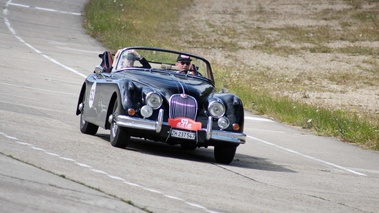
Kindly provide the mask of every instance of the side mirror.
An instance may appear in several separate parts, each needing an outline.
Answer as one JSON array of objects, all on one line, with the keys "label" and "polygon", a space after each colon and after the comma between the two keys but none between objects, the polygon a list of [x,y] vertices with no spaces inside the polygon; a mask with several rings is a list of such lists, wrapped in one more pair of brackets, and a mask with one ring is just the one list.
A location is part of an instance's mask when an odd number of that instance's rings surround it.
[{"label": "side mirror", "polygon": [[103,71],[103,67],[99,65],[97,67],[96,65],[94,72],[97,74],[101,74]]},{"label": "side mirror", "polygon": [[224,85],[221,89],[220,93],[228,93],[228,88]]}]

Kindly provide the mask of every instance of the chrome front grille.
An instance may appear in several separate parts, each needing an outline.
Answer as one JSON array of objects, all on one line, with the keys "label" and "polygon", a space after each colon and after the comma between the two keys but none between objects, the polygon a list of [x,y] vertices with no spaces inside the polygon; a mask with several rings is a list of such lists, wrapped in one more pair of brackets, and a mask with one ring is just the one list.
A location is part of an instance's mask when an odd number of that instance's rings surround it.
[{"label": "chrome front grille", "polygon": [[170,118],[183,117],[192,118],[190,119],[196,120],[197,108],[197,102],[195,98],[191,96],[184,94],[175,94],[170,97],[169,104],[169,116]]}]

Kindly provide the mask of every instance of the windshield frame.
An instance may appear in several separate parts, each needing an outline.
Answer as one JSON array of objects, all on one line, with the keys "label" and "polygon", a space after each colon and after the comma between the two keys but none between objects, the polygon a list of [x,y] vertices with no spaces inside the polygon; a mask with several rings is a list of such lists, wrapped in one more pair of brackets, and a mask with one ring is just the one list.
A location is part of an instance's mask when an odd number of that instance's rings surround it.
[{"label": "windshield frame", "polygon": [[[142,69],[166,71],[168,72],[179,73],[175,66],[176,58],[180,55],[185,55],[191,58],[193,63],[200,72],[201,69],[201,76],[210,80],[214,83],[214,79],[211,66],[208,60],[202,57],[189,53],[172,50],[158,48],[139,46],[135,46],[131,47],[128,47],[118,50],[114,58],[112,72],[116,72],[133,69]],[[136,62],[133,66],[125,68],[126,67],[121,67],[125,60],[125,57],[130,51],[134,51],[138,53],[142,53],[141,56],[152,66],[148,68],[143,67],[138,58],[134,59]],[[159,58],[160,54],[161,55],[168,58]],[[156,58],[150,57],[154,55]],[[202,67],[198,67],[199,64]]]}]

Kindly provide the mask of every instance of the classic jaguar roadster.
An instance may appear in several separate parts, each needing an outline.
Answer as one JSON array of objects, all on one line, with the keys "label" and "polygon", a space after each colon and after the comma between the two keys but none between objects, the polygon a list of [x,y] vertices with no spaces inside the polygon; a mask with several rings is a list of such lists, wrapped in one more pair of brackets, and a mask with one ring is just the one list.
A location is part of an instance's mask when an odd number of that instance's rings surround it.
[{"label": "classic jaguar roadster", "polygon": [[101,64],[95,68],[94,73],[88,76],[82,86],[79,97],[76,112],[80,117],[80,131],[86,134],[95,135],[99,127],[110,130],[110,142],[114,147],[125,148],[132,137],[137,137],[166,143],[172,145],[179,145],[186,149],[195,149],[201,147],[214,146],[214,156],[217,163],[228,164],[232,162],[238,145],[245,143],[246,136],[243,132],[244,124],[244,110],[242,101],[235,95],[228,93],[217,93],[210,63],[204,58],[191,54],[170,50],[147,47],[129,47],[120,50],[114,55],[107,51],[99,55],[102,60]]}]

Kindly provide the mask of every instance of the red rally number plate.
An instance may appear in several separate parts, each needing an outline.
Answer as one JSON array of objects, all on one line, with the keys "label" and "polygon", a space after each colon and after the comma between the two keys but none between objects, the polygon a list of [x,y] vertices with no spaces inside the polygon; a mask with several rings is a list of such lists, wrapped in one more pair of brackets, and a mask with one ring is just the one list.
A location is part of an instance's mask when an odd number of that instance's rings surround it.
[{"label": "red rally number plate", "polygon": [[201,130],[201,122],[197,122],[191,119],[183,117],[179,117],[175,118],[169,118],[168,121],[169,126],[173,127],[171,128],[183,129],[187,130],[196,131]]}]

